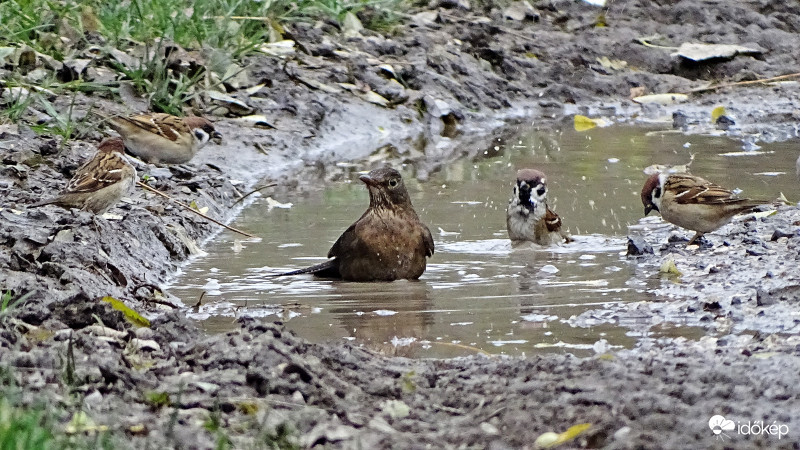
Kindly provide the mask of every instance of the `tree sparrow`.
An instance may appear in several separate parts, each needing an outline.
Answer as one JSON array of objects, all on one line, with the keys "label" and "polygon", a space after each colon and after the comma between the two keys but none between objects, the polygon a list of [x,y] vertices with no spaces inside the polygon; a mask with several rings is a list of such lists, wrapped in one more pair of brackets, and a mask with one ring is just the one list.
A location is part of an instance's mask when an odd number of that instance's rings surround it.
[{"label": "tree sparrow", "polygon": [[134,155],[149,163],[156,163],[179,164],[188,162],[197,152],[211,140],[217,141],[222,138],[210,121],[202,117],[192,116],[182,118],[162,113],[155,113],[128,117],[109,117],[109,123],[122,137],[129,152]]},{"label": "tree sparrow", "polygon": [[547,188],[545,175],[540,171],[532,169],[522,169],[517,172],[517,179],[513,189],[513,195],[507,208],[507,228],[512,244],[518,244],[525,241],[530,241],[540,245],[546,246],[563,241],[566,243],[574,241],[561,227],[562,223],[560,217],[547,207]]},{"label": "tree sparrow", "polygon": [[104,213],[129,192],[135,183],[137,176],[134,167],[129,163],[125,154],[122,138],[114,137],[105,139],[99,144],[97,153],[87,162],[79,168],[66,187],[57,197],[34,204],[32,207],[54,204],[69,208],[78,208],[98,214]]},{"label": "tree sparrow", "polygon": [[645,216],[654,210],[659,211],[665,221],[696,232],[687,245],[691,245],[705,233],[716,230],[731,221],[733,216],[771,202],[737,197],[732,192],[702,178],[683,173],[656,173],[649,177],[643,187],[641,195]]},{"label": "tree sparrow", "polygon": [[418,279],[426,270],[426,258],[434,254],[434,242],[428,227],[421,222],[413,207],[399,171],[387,167],[371,171],[368,175],[360,175],[360,180],[366,184],[370,194],[370,205],[364,214],[340,236],[328,253],[328,257],[333,259],[311,267],[281,274],[275,276],[313,273],[317,276],[355,281],[390,281],[398,279]]}]

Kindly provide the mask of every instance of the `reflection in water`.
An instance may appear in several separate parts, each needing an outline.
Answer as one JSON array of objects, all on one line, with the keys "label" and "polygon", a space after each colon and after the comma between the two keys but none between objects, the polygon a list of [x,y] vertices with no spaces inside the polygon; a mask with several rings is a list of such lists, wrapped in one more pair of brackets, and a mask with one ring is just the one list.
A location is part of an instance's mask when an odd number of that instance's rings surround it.
[{"label": "reflection in water", "polygon": [[[359,283],[356,287],[351,283],[334,283],[334,293],[345,284],[362,291],[359,295],[350,288],[341,289],[339,293],[342,297],[352,298],[362,300],[352,305],[340,305],[332,306],[329,311],[332,316],[337,319],[344,332],[373,349],[385,354],[396,356],[409,356],[413,345],[427,339],[429,329],[433,322],[433,315],[429,297],[429,288],[425,282],[400,280],[392,283],[384,283],[381,287],[380,293],[375,295],[375,283]],[[369,307],[357,307],[367,303]]]},{"label": "reflection in water", "polygon": [[[585,132],[530,133],[486,151],[483,158],[451,164],[422,183],[414,179],[412,166],[405,168],[406,183],[418,213],[434,234],[436,252],[419,282],[349,283],[315,279],[310,276],[271,278],[266,275],[322,261],[333,241],[365,210],[369,197],[360,182],[348,182],[304,196],[285,194],[276,199],[295,204],[291,209],[269,209],[265,200],[246,210],[235,224],[265,238],[259,242],[235,242],[239,237],[224,232],[208,247],[209,256],[192,261],[170,291],[191,305],[205,291],[204,305],[191,315],[212,332],[228,330],[238,314],[280,321],[311,341],[349,339],[386,353],[415,357],[449,357],[483,352],[519,355],[545,351],[593,354],[602,338],[615,346],[629,346],[643,336],[698,336],[700,331],[680,325],[680,318],[670,318],[670,325],[630,313],[620,324],[573,327],[566,320],[590,309],[602,309],[604,305],[654,300],[649,291],[661,283],[659,278],[634,279],[636,261],[624,257],[628,228],[643,216],[639,193],[645,178],[642,169],[652,164],[684,164],[695,153],[692,172],[726,186],[743,189],[746,196],[771,198],[795,188],[794,174],[782,173],[793,167],[796,154],[774,144],[764,144],[762,150],[773,153],[760,156],[721,156],[741,149],[740,143],[722,138],[645,133],[641,129],[615,127]],[[536,167],[548,174],[549,202],[577,242],[554,248],[511,248],[505,229],[505,210],[517,168]]]}]

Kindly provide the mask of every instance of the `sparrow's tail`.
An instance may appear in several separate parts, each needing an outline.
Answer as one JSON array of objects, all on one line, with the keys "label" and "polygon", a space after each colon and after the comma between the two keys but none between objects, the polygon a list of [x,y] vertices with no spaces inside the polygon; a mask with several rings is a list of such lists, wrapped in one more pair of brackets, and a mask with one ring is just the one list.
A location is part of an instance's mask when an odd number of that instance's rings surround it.
[{"label": "sparrow's tail", "polygon": [[335,258],[324,262],[305,268],[283,273],[270,275],[271,277],[288,276],[307,274],[314,274],[317,276],[325,278],[341,278],[338,268],[338,264]]},{"label": "sparrow's tail", "polygon": [[45,200],[29,205],[27,205],[27,208],[35,208],[47,205],[56,203],[58,200],[57,198],[54,198]]}]

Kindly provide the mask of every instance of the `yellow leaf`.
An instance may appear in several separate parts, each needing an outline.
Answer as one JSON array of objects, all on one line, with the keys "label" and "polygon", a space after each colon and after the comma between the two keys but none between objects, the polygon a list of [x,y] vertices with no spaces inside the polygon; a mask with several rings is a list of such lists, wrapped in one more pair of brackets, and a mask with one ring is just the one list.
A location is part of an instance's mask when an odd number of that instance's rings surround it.
[{"label": "yellow leaf", "polygon": [[250,415],[250,416],[254,415],[259,411],[259,407],[257,403],[253,402],[241,402],[238,406],[239,411],[246,415]]},{"label": "yellow leaf", "polygon": [[660,273],[676,275],[681,277],[682,273],[678,269],[673,259],[671,257],[661,265],[659,271]]},{"label": "yellow leaf", "polygon": [[149,327],[151,322],[132,309],[128,307],[121,301],[110,296],[102,297],[102,300],[110,304],[112,308],[121,312],[122,312],[126,319],[133,324],[140,327]]},{"label": "yellow leaf", "polygon": [[580,132],[588,130],[594,128],[598,125],[596,121],[588,117],[581,115],[574,115],[574,126],[575,130]]},{"label": "yellow leaf", "polygon": [[192,200],[189,205],[192,209],[197,210],[199,210],[199,208],[196,202],[197,201]]},{"label": "yellow leaf", "polygon": [[558,434],[554,432],[548,432],[544,433],[537,438],[534,444],[537,448],[552,448],[573,440],[586,431],[593,425],[588,423],[584,423],[575,425],[567,429],[565,432]]},{"label": "yellow leaf", "polygon": [[582,424],[578,424],[571,427],[563,433],[559,434],[559,444],[571,441],[589,429],[593,425],[588,423],[584,423]]},{"label": "yellow leaf", "polygon": [[722,116],[726,115],[726,110],[724,106],[718,106],[712,110],[711,117],[711,123],[716,123],[718,119]]},{"label": "yellow leaf", "polygon": [[90,433],[106,431],[108,427],[104,425],[98,426],[84,411],[78,411],[73,416],[69,423],[65,427],[64,431],[68,434],[74,434],[84,432]]}]

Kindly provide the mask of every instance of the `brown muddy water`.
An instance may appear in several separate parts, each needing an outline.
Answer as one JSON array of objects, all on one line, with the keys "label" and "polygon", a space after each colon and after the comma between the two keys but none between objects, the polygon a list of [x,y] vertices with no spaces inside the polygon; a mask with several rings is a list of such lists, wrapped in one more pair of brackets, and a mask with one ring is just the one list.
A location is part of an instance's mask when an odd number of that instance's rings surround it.
[{"label": "brown muddy water", "polygon": [[[478,353],[522,355],[540,352],[565,352],[583,356],[617,346],[630,347],[641,337],[680,336],[695,340],[705,333],[699,327],[627,323],[571,326],[568,319],[585,311],[617,303],[660,300],[648,292],[667,280],[634,278],[635,261],[625,258],[627,228],[643,216],[639,193],[645,179],[642,169],[652,164],[684,164],[695,154],[691,172],[752,197],[776,198],[779,192],[795,192],[794,161],[798,154],[791,144],[760,144],[762,148],[743,152],[742,142],[714,136],[692,136],[631,127],[616,126],[579,133],[571,129],[530,131],[486,149],[478,159],[455,162],[423,182],[416,181],[411,165],[402,169],[416,209],[435,237],[436,251],[421,279],[415,282],[351,283],[319,280],[309,276],[270,278],[265,275],[320,262],[334,241],[367,208],[368,196],[354,169],[349,182],[323,186],[311,193],[279,195],[273,201],[261,197],[232,224],[263,237],[262,241],[240,241],[240,236],[224,232],[206,247],[208,254],[190,261],[169,289],[190,306],[205,292],[201,306],[189,314],[211,332],[222,332],[234,327],[235,317],[248,316],[284,322],[288,328],[311,341],[350,340],[388,354],[416,357],[448,357]],[[551,207],[559,214],[577,242],[553,249],[511,249],[505,232],[505,210],[517,168],[536,167],[548,175]]]}]

